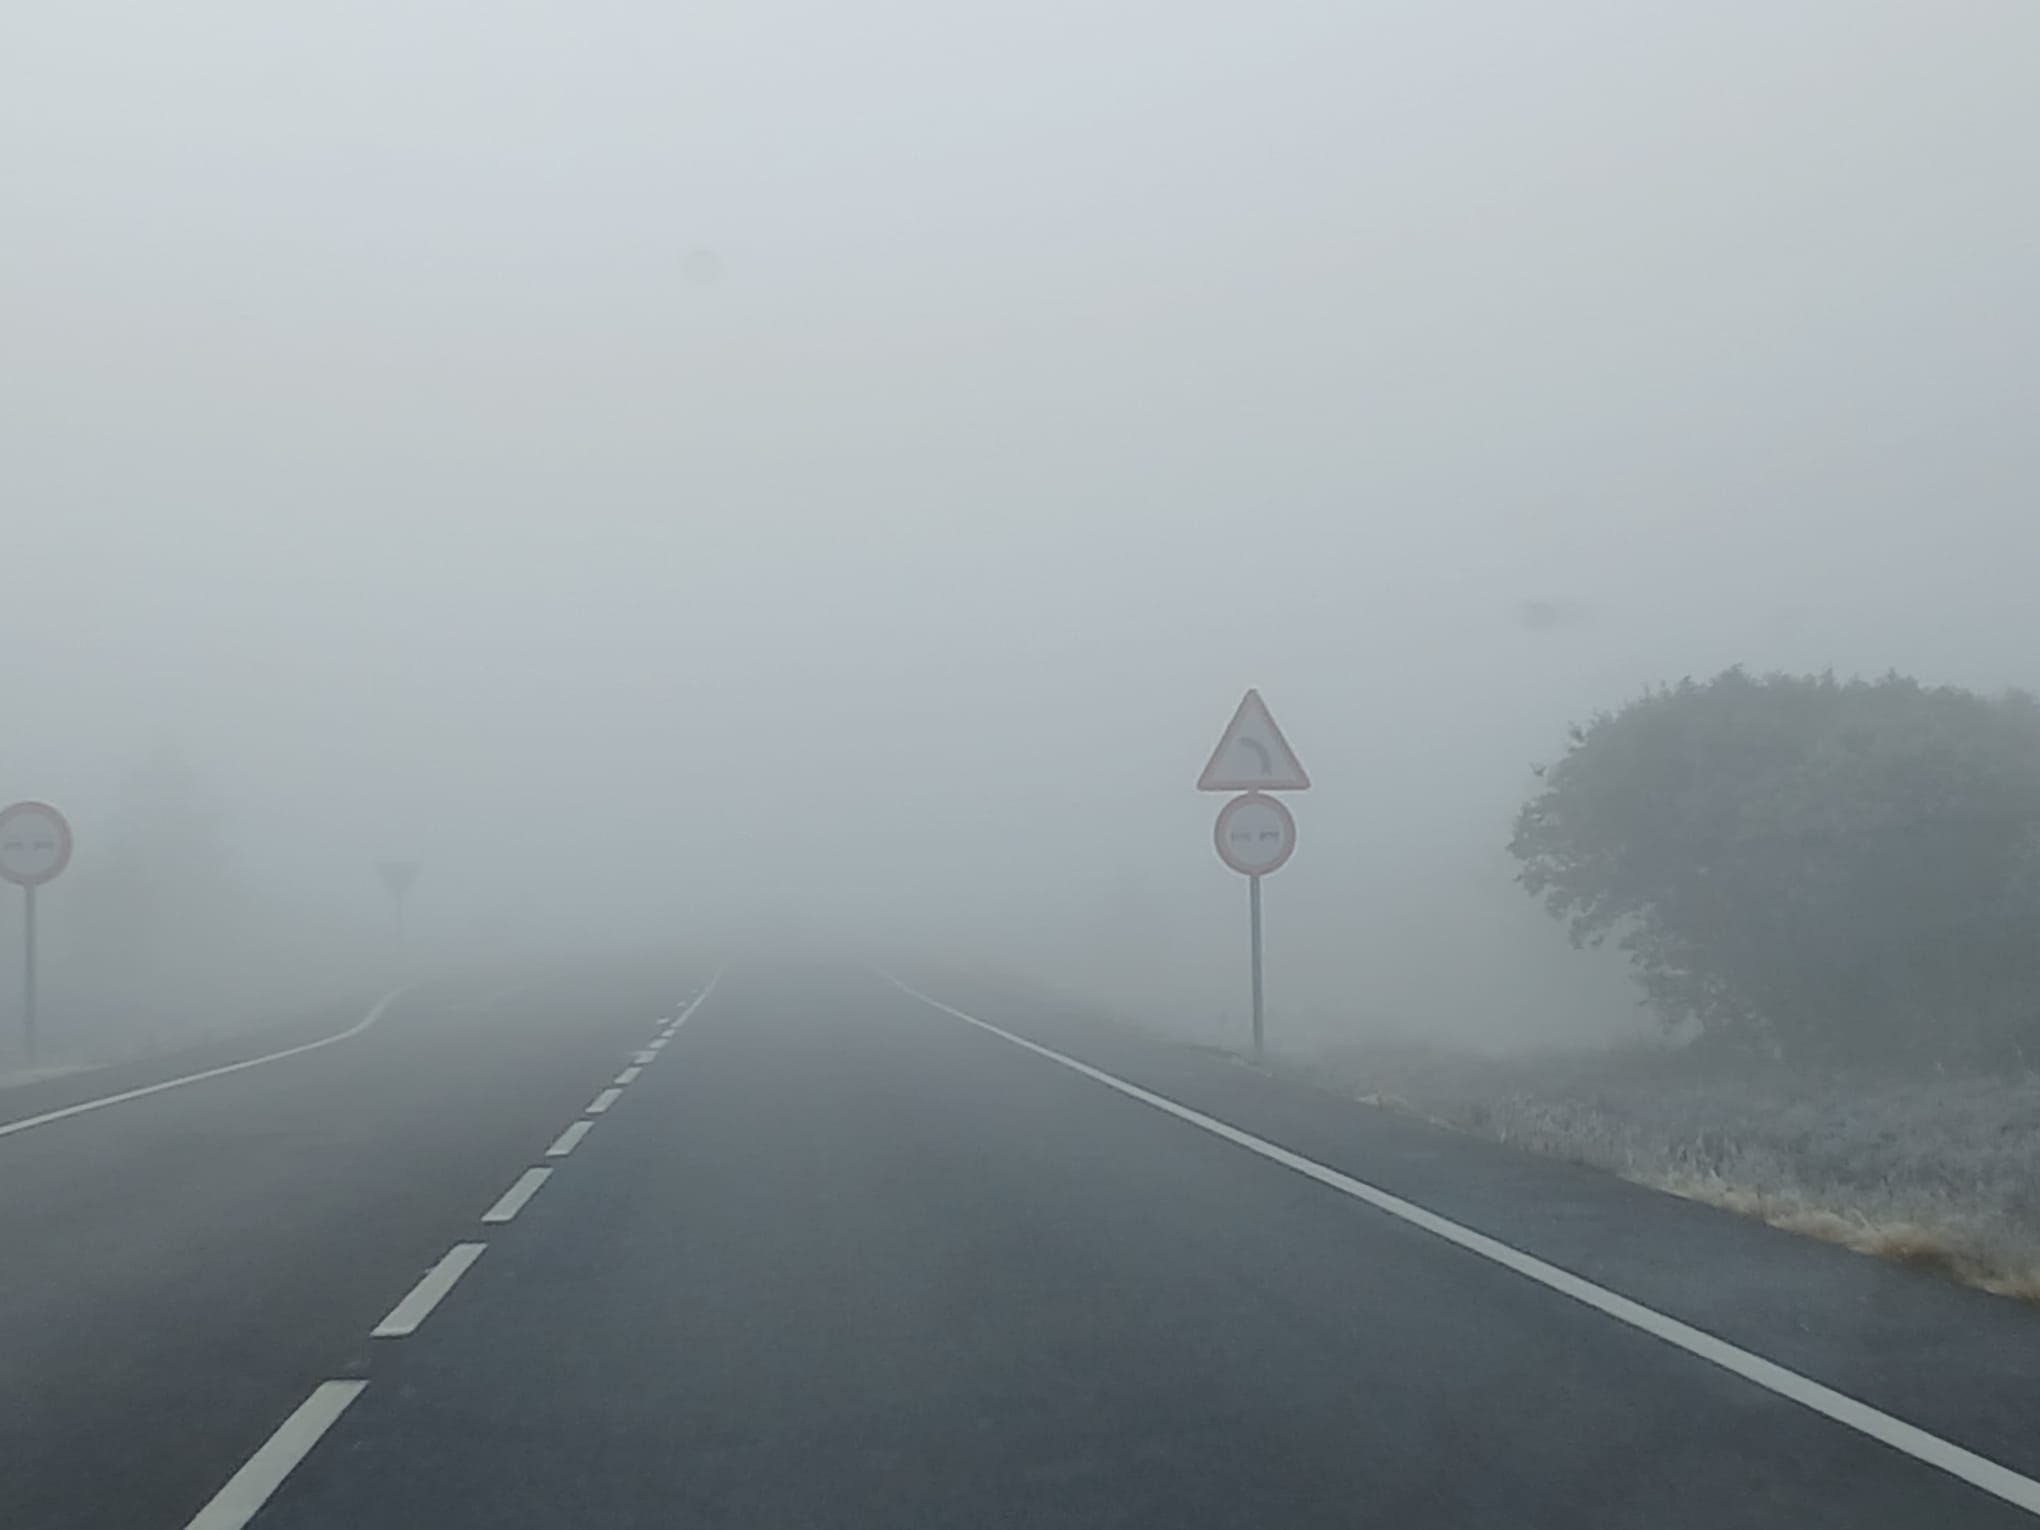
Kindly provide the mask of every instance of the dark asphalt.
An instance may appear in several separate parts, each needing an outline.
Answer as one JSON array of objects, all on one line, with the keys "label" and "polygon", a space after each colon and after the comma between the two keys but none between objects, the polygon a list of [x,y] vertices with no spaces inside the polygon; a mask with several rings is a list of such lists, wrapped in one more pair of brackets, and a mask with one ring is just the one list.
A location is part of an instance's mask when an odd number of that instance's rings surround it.
[{"label": "dark asphalt", "polygon": [[[0,1138],[0,1526],[7,1530],[138,1530],[182,1526],[321,1378],[356,1374],[370,1363],[369,1330],[615,1071],[616,1053],[648,1035],[652,1015],[670,1012],[677,975],[543,981],[506,994],[504,980],[431,985],[399,998],[373,1030],[323,1050]],[[366,1002],[325,1017],[176,1058],[0,1091],[0,1123],[332,1033],[359,1020]]]},{"label": "dark asphalt", "polygon": [[[482,1228],[478,1215],[586,1105],[703,972],[547,984],[480,1011],[435,993],[350,1044],[0,1141],[0,1526],[181,1526],[324,1378],[366,1377],[369,1386],[254,1520],[264,1530],[349,1526],[1583,1526],[2032,1525],[2034,1518],[1897,1451],[1310,1180],[923,1005],[855,967],[745,958],[511,1224]],[[1105,1029],[1036,996],[949,979],[942,995],[984,1017],[1479,1229],[2026,1473],[2040,1473],[2040,1314],[1595,1175],[1371,1112],[1214,1056]],[[426,1266],[463,1239],[490,1247],[414,1336],[370,1341],[367,1333]]]}]

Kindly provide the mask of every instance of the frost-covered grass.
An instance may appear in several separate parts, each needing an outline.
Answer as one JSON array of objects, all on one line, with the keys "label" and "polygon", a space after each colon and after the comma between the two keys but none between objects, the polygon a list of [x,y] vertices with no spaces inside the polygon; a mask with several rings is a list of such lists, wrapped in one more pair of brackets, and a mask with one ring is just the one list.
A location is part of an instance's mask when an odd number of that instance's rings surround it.
[{"label": "frost-covered grass", "polygon": [[1837,1073],[1777,1075],[1710,1064],[1656,1047],[1504,1059],[1473,1057],[1420,1048],[1379,1046],[1330,1049],[1302,1065],[1312,1078],[1378,1106],[1411,1112],[1494,1140],[1605,1169],[1647,1185],[1704,1200],[1865,1252],[1930,1267],[1989,1290],[2040,1301],[2040,1071],[1995,1077],[1898,1078]]}]

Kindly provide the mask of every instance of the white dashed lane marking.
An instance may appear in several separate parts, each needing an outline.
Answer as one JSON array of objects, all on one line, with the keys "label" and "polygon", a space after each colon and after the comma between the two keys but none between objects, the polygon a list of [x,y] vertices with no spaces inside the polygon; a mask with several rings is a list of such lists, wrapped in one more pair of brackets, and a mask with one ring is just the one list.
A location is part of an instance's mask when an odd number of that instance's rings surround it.
[{"label": "white dashed lane marking", "polygon": [[618,1086],[626,1086],[634,1081],[641,1073],[643,1069],[639,1066],[633,1065],[622,1070],[613,1082]]},{"label": "white dashed lane marking", "polygon": [[[281,1485],[367,1387],[367,1381],[352,1379],[322,1381],[186,1526],[186,1530],[245,1530]],[[0,1136],[327,1047],[371,1029],[397,996],[394,992],[383,997],[360,1022],[338,1034],[274,1053],[0,1125]],[[487,1248],[482,1242],[457,1243],[413,1288],[371,1333],[374,1338],[401,1337],[413,1333]],[[513,1220],[554,1172],[549,1167],[528,1168],[480,1219],[495,1226]],[[659,1037],[617,1081],[628,1084],[712,992],[720,979],[721,971],[675,1015],[654,1021]],[[573,1122],[546,1151],[548,1157],[566,1157],[595,1124],[586,1119]],[[601,1115],[621,1096],[619,1086],[598,1093],[586,1114]],[[483,1002],[495,1002],[513,989]]]},{"label": "white dashed lane marking", "polygon": [[368,1385],[362,1380],[331,1380],[321,1383],[187,1525],[187,1530],[241,1530],[251,1521],[286,1478]]},{"label": "white dashed lane marking", "polygon": [[381,1338],[406,1336],[414,1332],[451,1289],[455,1283],[479,1258],[487,1246],[481,1243],[463,1243],[457,1245],[432,1268],[372,1332],[371,1337]]},{"label": "white dashed lane marking", "polygon": [[480,1219],[486,1224],[500,1224],[512,1221],[554,1172],[549,1168],[529,1168]]},{"label": "white dashed lane marking", "polygon": [[586,1120],[578,1120],[567,1127],[547,1150],[547,1157],[563,1157],[571,1153],[592,1128],[594,1123]]}]

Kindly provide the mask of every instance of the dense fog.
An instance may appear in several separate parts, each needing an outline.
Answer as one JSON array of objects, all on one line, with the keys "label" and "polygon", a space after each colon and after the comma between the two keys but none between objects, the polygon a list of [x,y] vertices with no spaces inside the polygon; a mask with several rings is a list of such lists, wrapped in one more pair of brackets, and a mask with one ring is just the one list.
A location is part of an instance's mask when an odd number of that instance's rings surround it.
[{"label": "dense fog", "polygon": [[[1578,952],[1511,880],[1509,820],[1573,722],[1657,682],[1724,669],[1907,673],[1984,690],[2040,683],[2036,388],[2040,9],[1997,3],[1277,5],[362,4],[236,4],[20,6],[0,50],[0,433],[1,798],[43,797],[70,814],[78,857],[41,898],[52,1034],[192,1025],[379,983],[394,959],[377,858],[417,858],[412,962],[521,960],[551,950],[795,937],[991,965],[1214,1037],[1244,1023],[1246,884],[1217,862],[1197,774],[1245,687],[1258,685],[1311,773],[1294,861],[1266,883],[1271,1021],[1284,1040],[1376,1030],[1486,1044],[1642,1029],[1619,966]],[[11,1031],[19,894],[0,887],[0,1023]]]}]

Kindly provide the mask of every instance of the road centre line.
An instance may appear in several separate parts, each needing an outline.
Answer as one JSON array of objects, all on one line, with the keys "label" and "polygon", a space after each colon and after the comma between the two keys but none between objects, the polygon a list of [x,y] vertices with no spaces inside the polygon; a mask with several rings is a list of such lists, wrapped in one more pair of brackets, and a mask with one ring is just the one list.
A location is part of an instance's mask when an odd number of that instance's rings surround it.
[{"label": "road centre line", "polygon": [[322,1381],[186,1526],[186,1530],[241,1530],[251,1521],[286,1478],[369,1383],[360,1379]]},{"label": "road centre line", "polygon": [[486,1248],[486,1244],[470,1242],[455,1245],[414,1287],[370,1334],[375,1338],[406,1336],[414,1332],[451,1289],[455,1283],[479,1258]]},{"label": "road centre line", "polygon": [[512,1221],[554,1172],[549,1167],[528,1168],[481,1218],[484,1224],[500,1224]]},{"label": "road centre line", "polygon": [[712,976],[708,983],[696,994],[686,1001],[672,1022],[672,1028],[676,1029],[685,1023],[704,1002],[713,994],[727,968],[727,961]]},{"label": "road centre line", "polygon": [[357,1036],[374,1026],[405,988],[397,988],[381,997],[357,1023],[342,1032],[267,1054],[86,1101],[0,1125],[0,1137],[215,1078],[221,1077],[332,1046]]},{"label": "road centre line", "polygon": [[1397,1218],[1695,1356],[2033,1514],[2040,1515],[2040,1482],[2021,1474],[1805,1376],[1386,1191],[932,998],[888,973],[882,974],[904,993],[944,1013],[1150,1107]]},{"label": "road centre line", "polygon": [[656,1060],[657,1052],[650,1050],[641,1050],[633,1055],[632,1064],[640,1067],[648,1065]]},{"label": "road centre line", "polygon": [[649,1043],[647,1050],[652,1052],[656,1052],[663,1049],[668,1043],[669,1037],[662,1036]]},{"label": "road centre line", "polygon": [[547,1157],[564,1157],[571,1153],[592,1129],[594,1123],[587,1120],[577,1120],[566,1128],[546,1151]]},{"label": "road centre line", "polygon": [[619,1088],[612,1086],[602,1090],[586,1108],[585,1114],[598,1115],[605,1113],[616,1101],[622,1092]]},{"label": "road centre line", "polygon": [[617,1075],[613,1082],[616,1086],[626,1086],[634,1081],[641,1074],[642,1070],[641,1066],[634,1065],[625,1068]]}]

